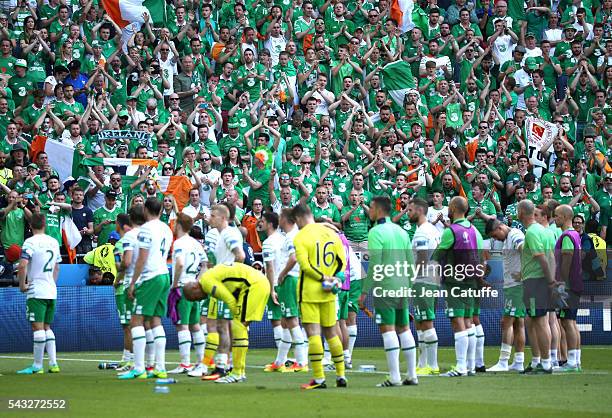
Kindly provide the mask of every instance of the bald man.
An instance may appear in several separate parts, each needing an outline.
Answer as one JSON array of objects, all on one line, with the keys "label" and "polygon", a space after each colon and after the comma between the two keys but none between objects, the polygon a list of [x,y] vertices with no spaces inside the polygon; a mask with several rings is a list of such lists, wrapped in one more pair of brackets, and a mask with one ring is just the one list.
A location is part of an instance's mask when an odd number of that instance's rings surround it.
[{"label": "bald man", "polygon": [[581,241],[580,234],[572,227],[573,209],[568,205],[560,205],[555,210],[555,224],[563,231],[556,243],[555,248],[556,274],[554,279],[564,285],[569,295],[567,309],[561,309],[559,313],[561,324],[565,331],[568,353],[567,362],[559,370],[565,372],[576,372],[581,371],[580,364],[580,334],[576,322],[579,299],[584,287],[581,265]]},{"label": "bald man", "polygon": [[555,286],[554,269],[554,253],[555,241],[551,234],[547,234],[547,229],[535,220],[535,206],[531,200],[522,200],[517,206],[517,214],[520,221],[526,228],[525,239],[521,256],[521,273],[524,289],[524,301],[527,308],[527,329],[532,352],[532,362],[522,373],[552,373],[552,367],[550,355],[551,339],[551,334],[547,316],[548,309],[551,307],[550,298],[551,289]]},{"label": "bald man", "polygon": [[454,334],[456,358],[456,366],[441,376],[450,377],[459,377],[475,374],[476,333],[472,321],[474,302],[473,292],[480,286],[484,285],[483,279],[484,267],[481,262],[481,254],[483,247],[483,240],[481,235],[478,231],[466,218],[469,208],[467,198],[456,196],[450,200],[448,211],[452,224],[443,231],[440,243],[433,257],[442,265],[444,273],[453,272],[443,277],[442,287],[447,305],[446,313],[450,320]]}]

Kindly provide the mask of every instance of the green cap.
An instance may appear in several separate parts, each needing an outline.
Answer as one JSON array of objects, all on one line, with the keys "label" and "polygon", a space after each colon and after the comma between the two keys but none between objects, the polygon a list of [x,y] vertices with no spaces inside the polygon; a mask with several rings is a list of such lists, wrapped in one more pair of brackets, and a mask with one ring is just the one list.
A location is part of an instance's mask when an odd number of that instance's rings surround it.
[{"label": "green cap", "polygon": [[129,117],[129,114],[127,110],[123,109],[118,112],[118,116],[119,118],[124,117]]},{"label": "green cap", "polygon": [[131,95],[127,97],[126,101],[133,100],[137,100],[137,97],[132,95]]},{"label": "green cap", "polygon": [[229,122],[228,124],[228,128],[230,129],[239,128],[239,123],[234,121],[233,122]]},{"label": "green cap", "polygon": [[534,70],[538,69],[539,66],[536,59],[534,57],[530,57],[526,59],[524,65],[530,70]]},{"label": "green cap", "polygon": [[532,32],[528,32],[525,36],[525,38],[536,38],[535,34]]}]

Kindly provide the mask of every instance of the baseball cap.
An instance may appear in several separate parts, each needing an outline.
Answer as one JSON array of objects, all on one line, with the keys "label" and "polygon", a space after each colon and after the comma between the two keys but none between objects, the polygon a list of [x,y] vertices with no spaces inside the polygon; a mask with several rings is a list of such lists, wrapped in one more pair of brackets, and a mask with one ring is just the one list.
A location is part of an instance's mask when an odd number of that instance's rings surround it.
[{"label": "baseball cap", "polygon": [[523,55],[526,51],[525,47],[521,45],[519,45],[515,47],[514,52],[516,52],[523,53]]},{"label": "baseball cap", "polygon": [[562,29],[565,31],[569,30],[573,30],[576,31],[576,28],[572,25],[574,24],[568,24]]},{"label": "baseball cap", "polygon": [[119,118],[124,117],[129,117],[129,114],[127,110],[123,109],[118,112],[118,116]]},{"label": "baseball cap", "polygon": [[117,231],[113,231],[109,234],[108,241],[115,240],[113,241],[118,241],[120,238],[120,236],[118,232]]},{"label": "baseball cap", "polygon": [[24,59],[17,59],[14,65],[17,67],[22,67],[27,68],[28,66],[27,61]]},{"label": "baseball cap", "polygon": [[14,151],[27,151],[27,150],[25,146],[22,142],[17,142],[19,143],[14,144],[12,148],[11,152]]},{"label": "baseball cap", "polygon": [[536,38],[535,34],[532,32],[528,32],[525,37],[526,38]]},{"label": "baseball cap", "polygon": [[63,73],[67,73],[69,72],[68,68],[62,65],[58,65],[54,67],[54,72],[56,73],[65,72]]},{"label": "baseball cap", "polygon": [[91,47],[101,47],[100,42],[97,40],[93,40],[91,44]]},{"label": "baseball cap", "polygon": [[530,57],[525,60],[524,65],[530,70],[535,70],[539,67],[538,66],[536,59],[534,57]]},{"label": "baseball cap", "polygon": [[27,167],[29,170],[30,168],[38,170],[38,168],[37,164],[34,163],[30,163]]},{"label": "baseball cap", "polygon": [[69,70],[73,70],[80,69],[81,67],[81,63],[77,60],[73,60],[68,64],[68,68]]},{"label": "baseball cap", "polygon": [[70,176],[66,178],[63,183],[64,191],[66,191],[75,184],[77,183],[77,180],[73,178],[75,177]]},{"label": "baseball cap", "polygon": [[231,122],[229,123],[228,124],[228,128],[231,129],[239,128],[239,126],[238,122]]},{"label": "baseball cap", "polygon": [[128,96],[126,100],[128,101],[133,100],[137,100],[137,97],[132,95]]},{"label": "baseball cap", "polygon": [[105,193],[105,197],[109,198],[116,199],[118,195],[117,192],[113,191],[114,190],[110,190]]}]

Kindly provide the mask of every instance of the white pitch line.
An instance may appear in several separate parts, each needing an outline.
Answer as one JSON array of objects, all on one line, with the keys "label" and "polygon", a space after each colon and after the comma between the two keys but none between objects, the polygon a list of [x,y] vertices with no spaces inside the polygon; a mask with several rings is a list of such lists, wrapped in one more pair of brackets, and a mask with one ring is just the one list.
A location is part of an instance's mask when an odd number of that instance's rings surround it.
[{"label": "white pitch line", "polygon": [[[58,361],[90,362],[109,362],[108,359],[86,359],[64,358],[57,358]],[[386,375],[389,373],[385,371],[380,371],[366,372],[358,370],[345,370],[349,373],[372,374]],[[609,375],[610,373],[606,371],[584,371],[578,374],[587,375]],[[32,356],[10,356],[0,355],[0,359],[32,359]],[[486,374],[478,374],[478,376],[493,375],[511,375],[514,373],[496,372],[490,372]],[[264,366],[247,365],[246,367],[252,369],[263,369]],[[571,375],[570,373],[552,373],[556,376],[566,376]],[[419,376],[419,378],[440,377],[433,375],[427,376]],[[178,362],[166,362],[167,364],[174,365],[181,364]]]}]

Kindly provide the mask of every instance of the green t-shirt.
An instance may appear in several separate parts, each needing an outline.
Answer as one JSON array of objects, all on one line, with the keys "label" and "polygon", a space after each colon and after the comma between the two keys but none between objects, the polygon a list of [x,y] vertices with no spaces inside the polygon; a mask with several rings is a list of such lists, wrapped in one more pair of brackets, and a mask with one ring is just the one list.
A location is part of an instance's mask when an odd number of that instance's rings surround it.
[{"label": "green t-shirt", "polygon": [[[349,241],[358,242],[362,242],[367,240],[370,221],[363,207],[360,205],[349,217],[346,221],[343,222],[343,229],[346,236]],[[350,211],[352,208],[347,206],[342,209],[342,215]]]},{"label": "green t-shirt", "polygon": [[13,98],[16,106],[20,106],[25,99],[27,103],[29,93],[35,89],[35,85],[34,81],[30,77],[28,73],[23,77],[19,77],[15,76],[11,77],[8,83],[8,86],[11,90],[13,94]]},{"label": "green t-shirt", "polygon": [[252,179],[256,182],[263,184],[259,189],[255,190],[251,188],[249,192],[249,196],[248,205],[251,206],[254,199],[257,198],[261,199],[264,207],[270,206],[270,202],[268,188],[268,184],[271,174],[270,169],[266,168],[260,169],[254,165],[251,170],[250,174]]},{"label": "green t-shirt", "polygon": [[521,271],[523,280],[534,279],[543,279],[545,276],[539,261],[536,256],[543,254],[547,259],[549,268],[554,268],[554,248],[556,242],[553,231],[535,222],[527,228],[525,235],[525,241],[521,258]]},{"label": "green t-shirt", "polygon": [[20,247],[24,244],[24,232],[26,223],[24,210],[21,208],[16,208],[8,213],[7,215],[0,220],[1,231],[0,236],[2,244],[5,249],[9,247],[14,243]]},{"label": "green t-shirt", "polygon": [[103,226],[98,236],[98,245],[101,245],[107,243],[110,233],[115,230],[116,227],[115,222],[118,214],[123,212],[120,206],[115,206],[112,211],[109,211],[104,205],[95,211],[93,215],[94,227],[100,224],[107,219],[113,221]]},{"label": "green t-shirt", "polygon": [[319,207],[314,198],[309,204],[313,214],[315,220],[322,218],[326,218],[334,222],[340,223],[341,221],[340,213],[335,205],[331,203],[327,203],[327,207]]},{"label": "green t-shirt", "polygon": [[[482,202],[478,203],[473,199],[469,199],[470,211],[468,215],[472,216],[475,212],[476,208],[480,208],[483,213],[487,215],[496,215],[496,210],[494,204],[488,199],[484,199]],[[479,233],[483,236],[485,235],[485,229],[486,221],[479,217],[475,216],[472,221],[472,223]]]},{"label": "green t-shirt", "polygon": [[[369,230],[368,237],[369,267],[367,277],[363,284],[363,292],[376,291],[376,286],[382,290],[397,290],[411,286],[412,278],[410,274],[406,275],[395,271],[391,274],[384,274],[385,267],[399,265],[412,265],[414,262],[410,239],[407,231],[394,223],[388,217],[379,221]],[[404,302],[400,298],[374,297],[375,307],[384,308],[398,307],[403,305],[392,305]]]}]

